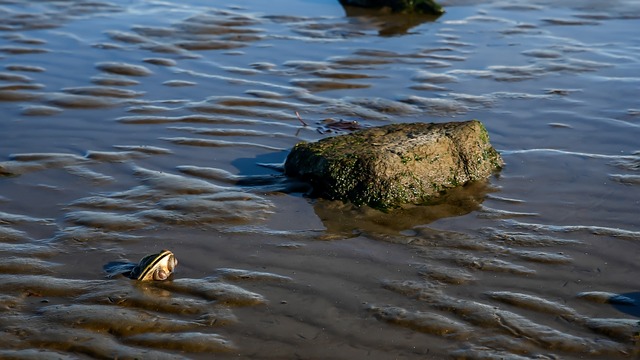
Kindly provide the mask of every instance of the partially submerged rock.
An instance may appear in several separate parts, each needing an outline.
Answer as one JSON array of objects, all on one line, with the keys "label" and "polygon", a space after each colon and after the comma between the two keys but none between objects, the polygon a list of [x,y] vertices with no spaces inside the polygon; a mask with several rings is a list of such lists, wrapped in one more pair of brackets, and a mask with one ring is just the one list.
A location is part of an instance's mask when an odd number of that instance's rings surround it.
[{"label": "partially submerged rock", "polygon": [[474,120],[464,122],[395,124],[362,130],[349,134],[324,139],[314,143],[297,143],[288,156],[285,165],[285,174],[298,177],[312,184],[316,196],[352,202],[357,205],[368,205],[375,208],[399,207],[403,204],[424,204],[441,194],[444,190],[488,177],[492,172],[502,167],[503,161],[499,154],[490,144],[488,133],[480,121]]},{"label": "partially submerged rock", "polygon": [[444,13],[444,9],[437,3],[433,0],[338,0],[344,6],[351,6],[369,8],[386,8],[395,13],[420,14],[430,14],[439,15]]}]

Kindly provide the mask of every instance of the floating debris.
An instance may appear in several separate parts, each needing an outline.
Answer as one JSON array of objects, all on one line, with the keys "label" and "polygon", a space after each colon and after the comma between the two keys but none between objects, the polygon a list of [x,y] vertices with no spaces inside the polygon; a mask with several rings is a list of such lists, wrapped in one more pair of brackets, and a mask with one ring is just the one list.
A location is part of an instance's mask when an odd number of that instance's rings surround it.
[{"label": "floating debris", "polygon": [[349,132],[362,129],[363,127],[358,121],[354,120],[348,120],[328,118],[318,122],[319,126],[318,125],[317,131],[321,134],[336,133],[340,133]]}]

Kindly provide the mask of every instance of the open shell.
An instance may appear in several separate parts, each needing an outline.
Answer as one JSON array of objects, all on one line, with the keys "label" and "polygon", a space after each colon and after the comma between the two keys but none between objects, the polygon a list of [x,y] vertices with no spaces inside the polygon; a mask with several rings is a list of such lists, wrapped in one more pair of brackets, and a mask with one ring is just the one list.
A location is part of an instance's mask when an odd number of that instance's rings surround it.
[{"label": "open shell", "polygon": [[173,253],[168,250],[163,250],[159,253],[146,256],[140,260],[138,264],[131,273],[131,278],[141,281],[148,281],[153,280],[160,281],[165,280],[172,274],[176,267],[178,262]]}]

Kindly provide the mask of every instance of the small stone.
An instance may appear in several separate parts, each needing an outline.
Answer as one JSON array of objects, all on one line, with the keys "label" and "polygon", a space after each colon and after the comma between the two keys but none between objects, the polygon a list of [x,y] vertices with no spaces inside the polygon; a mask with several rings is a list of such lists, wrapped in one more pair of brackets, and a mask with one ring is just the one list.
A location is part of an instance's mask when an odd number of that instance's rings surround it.
[{"label": "small stone", "polygon": [[383,209],[398,207],[404,204],[425,204],[437,197],[445,190],[478,180],[484,179],[503,166],[503,161],[499,154],[490,144],[488,133],[480,121],[473,120],[464,122],[395,124],[366,129],[347,134],[324,139],[314,143],[301,142],[295,145],[285,162],[285,173],[309,182],[313,187],[313,195],[336,200],[349,201],[356,205],[368,205],[374,208]]}]

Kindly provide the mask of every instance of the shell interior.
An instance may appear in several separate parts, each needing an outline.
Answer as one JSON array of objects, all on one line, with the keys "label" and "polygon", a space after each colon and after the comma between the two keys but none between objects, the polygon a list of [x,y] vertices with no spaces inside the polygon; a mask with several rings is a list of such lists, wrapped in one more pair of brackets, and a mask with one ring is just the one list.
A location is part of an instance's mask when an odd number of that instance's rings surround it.
[{"label": "shell interior", "polygon": [[156,280],[164,280],[170,276],[177,264],[174,254],[168,250],[164,250],[158,254],[147,256],[141,260],[138,266],[143,269],[137,279],[141,281]]}]

